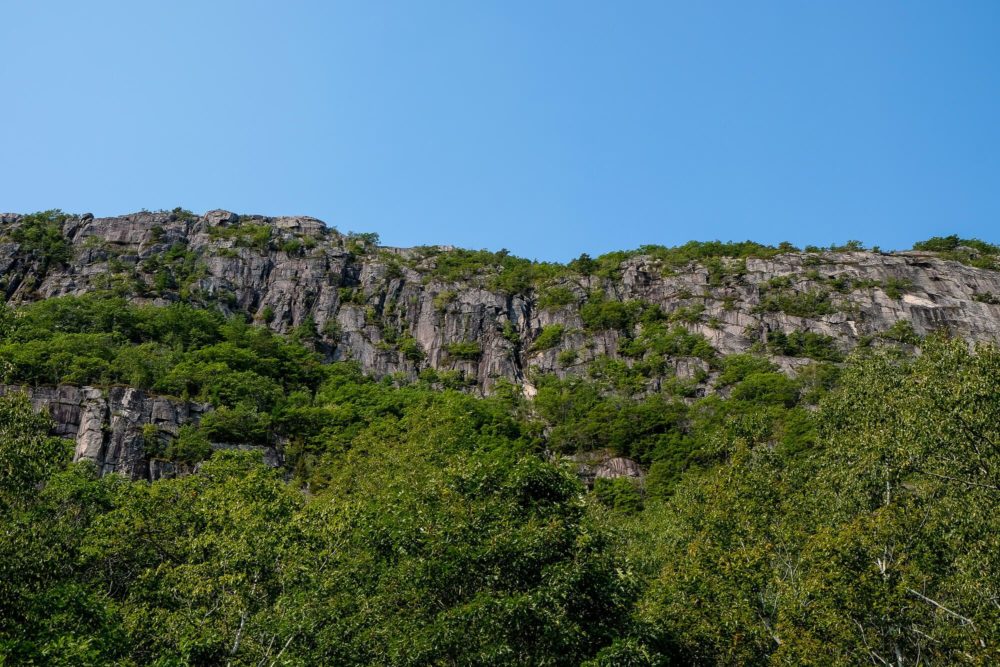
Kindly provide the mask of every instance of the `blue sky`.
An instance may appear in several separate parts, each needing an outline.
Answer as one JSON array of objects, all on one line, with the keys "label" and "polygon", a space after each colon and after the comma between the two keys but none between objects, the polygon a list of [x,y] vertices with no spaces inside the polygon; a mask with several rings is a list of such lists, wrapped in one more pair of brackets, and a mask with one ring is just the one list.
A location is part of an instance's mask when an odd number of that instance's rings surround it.
[{"label": "blue sky", "polygon": [[0,5],[0,209],[23,212],[49,208],[108,215],[146,208],[232,209],[241,212],[314,215],[343,230],[374,231],[392,245],[447,243],[555,260],[641,245],[715,239],[824,244],[854,239],[895,249],[931,235],[957,233],[1000,242],[1000,2],[763,2],[412,1],[304,2],[66,2],[7,0]]}]

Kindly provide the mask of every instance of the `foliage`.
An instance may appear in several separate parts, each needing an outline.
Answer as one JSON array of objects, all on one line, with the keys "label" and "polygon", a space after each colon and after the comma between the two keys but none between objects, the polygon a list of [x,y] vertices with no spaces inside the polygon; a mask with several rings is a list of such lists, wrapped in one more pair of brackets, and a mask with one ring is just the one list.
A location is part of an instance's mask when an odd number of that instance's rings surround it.
[{"label": "foliage", "polygon": [[992,662],[1000,650],[995,642],[1000,612],[990,600],[998,586],[997,485],[992,476],[998,452],[980,445],[995,441],[1000,406],[992,390],[1000,363],[997,348],[982,348],[972,355],[963,342],[931,340],[920,357],[904,360],[890,352],[867,353],[850,364],[840,387],[820,408],[823,446],[791,457],[755,445],[760,441],[746,436],[727,444],[728,461],[710,473],[684,481],[666,505],[647,512],[658,555],[658,574],[645,607],[647,617],[677,642],[688,660],[711,663],[810,663],[820,649],[832,664]]},{"label": "foliage", "polygon": [[516,257],[503,250],[496,252],[485,250],[444,249],[433,247],[417,248],[420,258],[411,265],[424,273],[426,279],[433,279],[443,282],[477,282],[492,289],[510,294],[525,294],[542,282],[562,275],[566,271],[557,264],[538,262]]},{"label": "foliage", "polygon": [[568,288],[559,286],[553,286],[542,289],[539,295],[537,303],[539,309],[552,309],[576,303],[578,297],[575,292]]},{"label": "foliage", "polygon": [[720,284],[726,277],[742,274],[743,263],[739,261],[751,257],[765,258],[797,250],[786,242],[777,247],[750,242],[692,241],[677,247],[646,245],[634,250],[610,252],[595,259],[585,254],[565,265],[517,258],[505,250],[494,252],[485,250],[445,249],[438,247],[417,248],[417,256],[410,265],[424,274],[426,279],[434,279],[444,282],[477,282],[490,288],[510,294],[527,294],[533,290],[538,290],[538,307],[544,309],[568,305],[578,300],[573,290],[550,283],[578,274],[614,280],[620,276],[623,263],[635,257],[645,256],[656,262],[668,273],[697,261],[708,268],[713,284]]},{"label": "foliage", "polygon": [[980,268],[993,269],[1000,268],[1000,246],[995,245],[978,239],[967,239],[954,235],[944,237],[933,237],[927,240],[915,243],[912,249],[917,250],[936,252],[943,258],[961,262],[968,265]]},{"label": "foliage", "polygon": [[769,332],[767,338],[767,348],[773,354],[798,357],[806,357],[821,361],[837,362],[842,360],[842,355],[837,347],[835,339],[827,335],[806,331],[794,331],[788,334],[781,331]]},{"label": "foliage", "polygon": [[961,246],[970,247],[984,254],[1000,254],[1000,246],[992,244],[976,239],[965,239],[961,238],[956,235],[951,235],[946,237],[933,237],[927,240],[914,243],[913,248],[915,250],[939,252],[948,252],[953,251]]},{"label": "foliage", "polygon": [[793,316],[806,318],[823,316],[837,312],[831,302],[828,292],[817,290],[800,292],[784,291],[765,294],[754,311],[759,312],[782,312]]},{"label": "foliage", "polygon": [[40,273],[44,274],[50,266],[68,263],[72,256],[73,251],[71,242],[63,236],[62,229],[63,223],[70,217],[59,210],[50,210],[23,216],[16,227],[11,232],[11,239],[20,244],[22,251],[33,256],[40,265]]},{"label": "foliage", "polygon": [[439,292],[433,299],[433,305],[436,310],[443,311],[457,298],[457,293],[450,290]]},{"label": "foliage", "polygon": [[607,507],[626,514],[635,514],[643,509],[643,493],[637,481],[622,476],[621,478],[598,478],[594,480],[594,490],[595,498]]},{"label": "foliage", "polygon": [[908,280],[900,278],[889,278],[885,283],[884,288],[887,296],[892,299],[899,299],[902,297],[903,293],[912,288],[912,284]]},{"label": "foliage", "polygon": [[725,357],[722,361],[722,371],[717,379],[717,383],[723,386],[730,385],[740,382],[750,375],[757,373],[772,373],[777,371],[778,367],[768,359],[750,354],[733,354]]},{"label": "foliage", "polygon": [[[197,425],[184,425],[174,439],[151,425],[141,431],[146,454],[198,467],[194,475],[148,483],[98,475],[89,463],[69,464],[69,444],[49,435],[51,422],[18,393],[0,401],[0,664],[652,665],[657,664],[991,664],[1000,660],[1000,578],[1000,426],[1000,349],[931,336],[924,341],[903,321],[879,337],[908,345],[872,344],[843,359],[832,339],[812,332],[772,332],[756,351],[814,358],[792,377],[758,354],[718,355],[705,338],[686,329],[703,316],[695,305],[667,314],[645,302],[620,302],[595,293],[584,303],[592,330],[618,329],[619,359],[586,352],[587,366],[565,376],[532,374],[537,396],[529,403],[515,386],[499,382],[492,398],[471,396],[461,373],[425,370],[417,381],[366,378],[354,363],[320,363],[311,321],[289,337],[189,305],[138,307],[106,295],[58,298],[0,312],[0,368],[5,383],[121,383],[212,403]],[[632,458],[649,471],[644,480],[598,479],[588,494],[561,456],[598,450]],[[280,447],[287,470],[271,470],[256,453],[211,448],[211,442]],[[392,329],[398,353],[416,361],[421,352],[414,338]],[[479,359],[479,343],[464,340],[445,348],[454,359]],[[546,327],[535,343],[558,345],[566,330]],[[582,257],[574,266],[594,272],[611,271],[611,264]],[[764,297],[792,297],[790,281],[775,281]],[[558,363],[574,365],[577,351],[564,349]],[[714,381],[707,395],[694,390],[711,372]]]},{"label": "foliage", "polygon": [[588,329],[597,331],[608,330],[628,331],[634,326],[645,307],[643,303],[638,301],[623,302],[607,298],[602,294],[598,293],[591,296],[580,308],[580,315]]},{"label": "foliage", "polygon": [[[275,335],[265,328],[250,326],[239,317],[226,319],[217,313],[180,304],[162,308],[129,305],[122,299],[91,295],[44,300],[0,317],[6,323],[0,343],[1,373],[5,383],[54,384],[65,382],[81,385],[126,384],[231,408],[243,406],[263,413],[279,409],[286,394],[299,390],[315,391],[325,375],[318,356],[304,345]],[[232,438],[240,439],[238,428]]]},{"label": "foliage", "polygon": [[207,231],[211,237],[219,239],[233,239],[236,246],[256,249],[260,251],[265,251],[269,249],[273,230],[272,226],[240,220],[234,224],[223,226],[210,226]]},{"label": "foliage", "polygon": [[407,336],[400,339],[398,344],[398,348],[403,357],[411,361],[418,362],[424,360],[425,354],[418,341],[411,336]]},{"label": "foliage", "polygon": [[460,341],[446,345],[445,349],[453,358],[465,361],[477,361],[482,354],[482,348],[479,342],[475,341]]},{"label": "foliage", "polygon": [[667,359],[675,357],[697,357],[710,362],[715,361],[716,351],[703,335],[691,332],[681,326],[670,326],[662,322],[651,322],[644,325],[638,335],[633,339],[624,341],[620,348],[621,353],[627,357],[644,359],[643,363],[635,364],[638,371],[646,371],[647,377],[662,374]]},{"label": "foliage", "polygon": [[975,301],[992,305],[1000,305],[1000,295],[995,295],[989,292],[978,293],[978,292],[973,295]]},{"label": "foliage", "polygon": [[921,337],[916,333],[911,323],[906,320],[898,320],[888,329],[879,334],[880,337],[889,340],[911,345],[919,345],[921,341]]},{"label": "foliage", "polygon": [[198,428],[188,424],[181,426],[176,437],[169,442],[165,451],[165,457],[169,460],[190,464],[197,463],[208,458],[211,453],[211,447],[208,437]]},{"label": "foliage", "polygon": [[50,422],[47,416],[34,412],[30,402],[24,394],[0,395],[0,517],[28,500],[36,486],[61,465],[66,462],[68,450],[65,442],[48,436]]},{"label": "foliage", "polygon": [[567,367],[576,363],[578,359],[578,352],[574,349],[564,349],[557,354],[557,363],[562,367]]},{"label": "foliage", "polygon": [[558,345],[561,341],[565,331],[565,327],[561,324],[553,324],[544,327],[535,340],[533,346],[534,350],[540,351],[549,349]]},{"label": "foliage", "polygon": [[[132,484],[114,476],[97,478],[85,463],[66,467],[35,447],[24,451],[46,480],[43,490],[15,485],[17,502],[4,511],[5,528],[0,539],[0,660],[10,664],[269,664],[581,664],[630,634],[638,585],[601,515],[586,504],[574,476],[533,456],[477,445],[468,410],[415,410],[398,420],[381,421],[331,472],[328,488],[320,497],[306,498],[248,452],[219,452],[193,476]],[[46,425],[22,398],[0,401],[0,421],[10,419],[25,442],[45,438]]]}]

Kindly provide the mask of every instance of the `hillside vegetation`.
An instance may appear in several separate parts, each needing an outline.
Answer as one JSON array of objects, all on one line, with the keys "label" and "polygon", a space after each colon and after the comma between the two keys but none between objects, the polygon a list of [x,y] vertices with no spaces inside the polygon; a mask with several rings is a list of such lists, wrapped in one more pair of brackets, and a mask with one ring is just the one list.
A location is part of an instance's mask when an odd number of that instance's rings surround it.
[{"label": "hillside vegetation", "polygon": [[[739,259],[777,257],[791,248],[743,244],[695,244],[576,260],[567,267],[510,258],[507,254],[423,249],[399,261],[401,271],[436,272],[429,280],[503,282],[502,289],[527,290],[554,309],[578,306],[580,329],[617,342],[613,355],[570,346],[583,333],[559,321],[548,321],[528,342],[507,331],[528,354],[558,357],[558,367],[527,368],[526,385],[495,377],[486,397],[459,370],[435,367],[374,377],[361,362],[338,358],[330,329],[308,318],[278,334],[267,320],[187,291],[188,298],[138,298],[113,287],[4,305],[0,310],[0,382],[27,388],[64,384],[108,391],[120,385],[207,406],[202,416],[170,431],[150,422],[141,428],[143,457],[174,465],[177,476],[133,481],[73,457],[74,443],[53,436],[53,420],[13,389],[0,402],[0,664],[123,665],[821,665],[996,664],[1000,651],[1000,348],[940,332],[922,335],[906,320],[847,346],[815,330],[776,330],[738,354],[719,350],[698,327],[705,314],[693,302],[674,308],[582,290],[562,282],[567,272],[613,279],[628,256],[657,257],[665,274],[697,261],[707,280],[731,281]],[[759,307],[816,314],[852,290],[875,289],[819,275],[802,279],[826,286],[825,297],[812,297],[781,277],[763,287]],[[66,221],[53,212],[30,219],[19,241],[53,268],[73,256],[51,231]],[[946,237],[917,244],[917,250],[984,265],[999,253],[990,244]],[[644,475],[588,477],[579,473],[586,457],[630,459]],[[479,338],[450,341],[455,364],[475,364],[485,348]],[[267,245],[263,231],[240,226],[225,234]],[[409,329],[401,328],[392,344],[422,356]],[[373,252],[374,239],[355,234],[352,253]],[[265,464],[264,450],[280,451],[282,467]]]}]

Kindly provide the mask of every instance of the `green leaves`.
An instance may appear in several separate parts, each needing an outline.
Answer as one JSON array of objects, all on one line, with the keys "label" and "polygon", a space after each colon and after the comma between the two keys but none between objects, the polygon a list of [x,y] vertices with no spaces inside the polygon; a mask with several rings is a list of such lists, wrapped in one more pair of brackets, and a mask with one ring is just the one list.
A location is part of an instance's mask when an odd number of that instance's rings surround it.
[{"label": "green leaves", "polygon": [[34,494],[35,487],[67,462],[71,451],[70,445],[66,441],[48,436],[50,421],[47,415],[36,413],[27,397],[23,394],[0,395],[0,517],[30,502]]},{"label": "green leaves", "polygon": [[[218,407],[171,439],[151,425],[142,431],[149,454],[200,467],[198,474],[146,484],[98,476],[88,464],[68,465],[69,445],[47,435],[50,422],[19,395],[0,399],[0,660],[15,664],[455,664],[537,665],[765,664],[993,663],[1000,659],[1000,350],[937,337],[918,341],[896,326],[890,336],[922,345],[918,357],[895,345],[861,349],[840,366],[828,339],[798,332],[768,340],[772,351],[825,358],[787,377],[766,357],[718,354],[676,322],[698,322],[698,309],[676,310],[672,319],[646,304],[591,299],[594,326],[624,327],[619,358],[597,357],[584,377],[534,376],[538,396],[530,404],[510,385],[490,399],[428,388],[432,380],[402,386],[366,377],[352,364],[320,365],[307,324],[297,341],[187,307],[141,309],[110,298],[53,299],[18,311],[0,310],[3,369],[9,381],[126,382],[212,402]],[[591,494],[547,455],[600,449],[631,457],[649,468],[645,483],[598,479]],[[274,445],[286,459],[287,473],[265,467],[259,455],[210,449],[219,441],[240,445]],[[690,378],[663,379],[673,369],[703,378],[716,373],[713,394],[697,396]],[[546,327],[536,346],[557,345],[566,332]],[[480,351],[460,344],[450,354],[474,360]]]},{"label": "green leaves", "polygon": [[433,446],[432,430],[407,428],[391,448],[371,442],[361,454],[347,456],[323,499],[311,506],[305,526],[311,542],[303,572],[319,572],[321,560],[329,575],[312,578],[307,588],[316,594],[306,605],[317,610],[324,637],[338,636],[339,641],[321,642],[307,660],[312,663],[365,664],[576,664],[613,638],[627,623],[634,586],[612,558],[602,528],[587,517],[578,483],[564,472],[535,459],[462,452],[445,456]]},{"label": "green leaves", "polygon": [[72,257],[73,247],[70,241],[63,236],[62,225],[69,216],[58,210],[50,210],[24,216],[10,234],[13,240],[20,244],[22,250],[32,256],[40,265],[40,273],[44,274],[49,266],[67,263]]},{"label": "green leaves", "polygon": [[1000,486],[994,470],[1000,462],[1000,394],[1000,350],[983,346],[974,355],[963,341],[929,339],[916,359],[903,357],[891,350],[861,354],[848,363],[839,388],[823,401],[814,422],[820,426],[819,446],[798,452],[731,445],[726,464],[680,485],[667,505],[646,511],[663,562],[645,609],[692,659],[718,663],[812,664],[820,656],[834,664],[994,662],[999,654],[1000,608],[995,604],[1000,568]]}]

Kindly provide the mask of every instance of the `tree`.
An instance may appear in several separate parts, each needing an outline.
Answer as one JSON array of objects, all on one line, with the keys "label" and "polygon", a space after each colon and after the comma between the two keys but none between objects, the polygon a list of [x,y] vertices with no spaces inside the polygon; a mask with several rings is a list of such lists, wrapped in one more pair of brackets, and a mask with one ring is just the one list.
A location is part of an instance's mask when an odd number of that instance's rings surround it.
[{"label": "tree", "polygon": [[79,547],[93,518],[107,508],[107,492],[117,481],[114,477],[99,481],[90,463],[75,464],[66,470],[70,452],[68,442],[49,436],[50,422],[47,415],[36,413],[23,393],[0,397],[0,526],[0,652],[0,664],[41,664],[74,665],[107,664],[122,636],[117,630],[113,610],[107,606],[101,594],[88,586],[87,574],[78,568]]},{"label": "tree", "polygon": [[51,422],[48,416],[35,411],[26,395],[16,393],[0,397],[0,517],[30,502],[38,485],[54,472],[67,463],[71,451],[67,442],[49,435]]},{"label": "tree", "polygon": [[615,558],[611,536],[589,512],[578,483],[571,475],[533,457],[511,457],[509,450],[476,451],[462,434],[471,423],[447,405],[382,422],[338,463],[324,497],[309,506],[297,525],[306,537],[298,548],[297,565],[286,570],[303,578],[287,583],[288,599],[280,602],[283,608],[305,610],[307,630],[298,656],[309,664],[511,664],[574,665],[593,655],[627,629],[636,588],[625,564]]},{"label": "tree", "polygon": [[1000,607],[995,603],[1000,586],[1000,447],[1000,399],[1000,349],[987,345],[972,353],[963,341],[930,339],[917,358],[904,357],[892,349],[856,354],[842,376],[842,385],[822,401],[815,420],[821,428],[817,447],[787,456],[750,438],[722,444],[728,459],[721,467],[684,481],[667,504],[651,510],[649,533],[663,559],[646,607],[649,617],[694,660],[716,663],[843,664],[993,663],[1000,657]]}]

